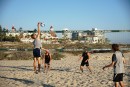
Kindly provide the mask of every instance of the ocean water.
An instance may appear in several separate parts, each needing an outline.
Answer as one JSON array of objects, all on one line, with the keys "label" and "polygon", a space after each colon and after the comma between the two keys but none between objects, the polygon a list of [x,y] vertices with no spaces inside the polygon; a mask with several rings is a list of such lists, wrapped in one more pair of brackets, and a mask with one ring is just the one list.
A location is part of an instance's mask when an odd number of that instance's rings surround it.
[{"label": "ocean water", "polygon": [[113,32],[109,33],[105,33],[105,37],[109,39],[111,43],[124,44],[130,44],[130,32]]}]

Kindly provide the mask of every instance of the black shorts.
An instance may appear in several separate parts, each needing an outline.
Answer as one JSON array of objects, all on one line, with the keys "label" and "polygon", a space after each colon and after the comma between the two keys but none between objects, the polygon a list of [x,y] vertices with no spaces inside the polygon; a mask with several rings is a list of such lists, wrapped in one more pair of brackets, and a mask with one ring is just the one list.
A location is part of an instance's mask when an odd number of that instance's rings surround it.
[{"label": "black shorts", "polygon": [[50,64],[50,61],[45,61],[45,64]]},{"label": "black shorts", "polygon": [[41,57],[41,53],[39,48],[35,48],[34,50],[33,48],[33,56],[37,58],[40,57]]},{"label": "black shorts", "polygon": [[118,73],[120,74],[114,74],[113,80],[114,82],[118,82],[123,81],[123,73]]},{"label": "black shorts", "polygon": [[50,63],[49,63],[44,63],[47,64],[49,67]]},{"label": "black shorts", "polygon": [[88,62],[82,61],[81,64],[81,66],[85,66],[83,65],[89,66],[89,62],[87,61]]}]

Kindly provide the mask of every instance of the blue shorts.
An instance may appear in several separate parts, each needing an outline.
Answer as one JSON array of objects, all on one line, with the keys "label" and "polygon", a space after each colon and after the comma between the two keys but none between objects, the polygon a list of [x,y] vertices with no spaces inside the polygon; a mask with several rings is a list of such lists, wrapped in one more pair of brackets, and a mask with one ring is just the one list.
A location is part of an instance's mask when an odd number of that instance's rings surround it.
[{"label": "blue shorts", "polygon": [[35,48],[34,50],[33,48],[33,56],[36,57],[41,57],[41,52],[39,48]]}]

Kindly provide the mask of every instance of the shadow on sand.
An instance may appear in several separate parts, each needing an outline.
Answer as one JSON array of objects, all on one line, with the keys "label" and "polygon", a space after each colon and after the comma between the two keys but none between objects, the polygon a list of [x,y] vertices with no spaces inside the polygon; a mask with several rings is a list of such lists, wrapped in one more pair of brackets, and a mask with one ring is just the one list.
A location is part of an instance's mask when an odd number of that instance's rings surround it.
[{"label": "shadow on sand", "polygon": [[61,69],[51,69],[53,72],[53,70],[56,71],[61,71],[72,72],[71,69],[67,68],[63,68]]},{"label": "shadow on sand", "polygon": [[[8,68],[19,69],[17,70],[5,70],[7,69],[3,70],[4,69],[0,70],[1,71],[23,71],[21,70],[28,71],[33,71],[33,66],[0,66],[0,68]],[[30,67],[32,67],[32,69],[27,69]]]},{"label": "shadow on sand", "polygon": [[[12,78],[1,76],[0,77],[1,78],[8,79],[17,81],[22,82],[22,83],[27,85],[31,85],[35,84],[35,82],[30,80],[24,79]],[[41,86],[46,87],[56,87],[48,84],[47,84],[41,84]]]},{"label": "shadow on sand", "polygon": [[63,68],[61,69],[52,69],[50,70],[54,71],[67,72],[71,72],[79,74],[81,74],[81,71],[76,71],[69,68]]},{"label": "shadow on sand", "polygon": [[43,87],[56,87],[48,84],[42,84]]},{"label": "shadow on sand", "polygon": [[8,79],[17,81],[21,82],[25,84],[33,84],[35,82],[25,79],[12,78],[1,76],[0,77],[1,78]]}]

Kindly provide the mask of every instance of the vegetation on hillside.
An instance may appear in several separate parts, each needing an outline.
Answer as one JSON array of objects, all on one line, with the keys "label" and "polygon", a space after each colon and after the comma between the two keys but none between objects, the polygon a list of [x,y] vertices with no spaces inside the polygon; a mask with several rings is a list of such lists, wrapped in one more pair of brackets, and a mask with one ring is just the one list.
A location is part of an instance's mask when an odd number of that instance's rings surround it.
[{"label": "vegetation on hillside", "polygon": [[3,28],[3,30],[1,25],[0,24],[0,42],[5,41],[16,42],[20,42],[20,38],[16,35],[15,37],[11,35],[7,36],[6,35],[7,31],[8,33],[8,29]]}]

